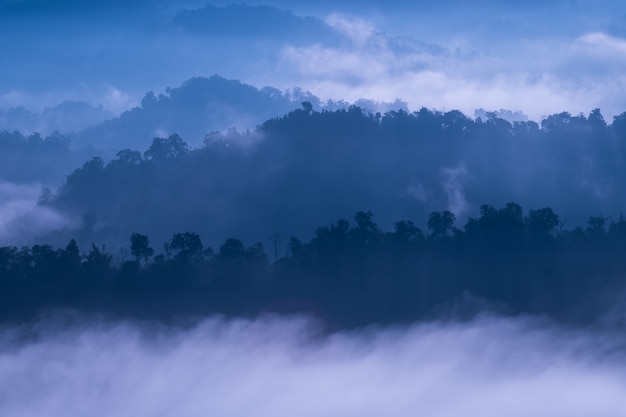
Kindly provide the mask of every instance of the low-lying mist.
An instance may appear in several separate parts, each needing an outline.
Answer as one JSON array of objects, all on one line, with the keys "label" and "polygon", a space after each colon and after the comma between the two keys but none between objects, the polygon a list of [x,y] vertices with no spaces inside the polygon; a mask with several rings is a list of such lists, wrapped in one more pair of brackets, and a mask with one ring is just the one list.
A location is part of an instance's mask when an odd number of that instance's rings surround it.
[{"label": "low-lying mist", "polygon": [[471,321],[430,322],[407,327],[369,328],[357,331],[326,333],[319,324],[304,318],[267,317],[254,320],[228,320],[208,318],[183,327],[97,320],[49,319],[28,325],[4,327],[0,332],[0,414],[10,416],[208,416],[400,416],[404,415],[453,416],[551,416],[625,416],[626,368],[623,352],[624,334],[565,329],[540,318],[504,318],[484,314]]},{"label": "low-lying mist", "polygon": [[51,208],[43,206],[37,204],[40,196],[42,187],[38,184],[15,184],[0,179],[0,245],[11,244],[24,244],[30,241],[33,236],[49,232],[68,223],[68,219],[57,211]]}]

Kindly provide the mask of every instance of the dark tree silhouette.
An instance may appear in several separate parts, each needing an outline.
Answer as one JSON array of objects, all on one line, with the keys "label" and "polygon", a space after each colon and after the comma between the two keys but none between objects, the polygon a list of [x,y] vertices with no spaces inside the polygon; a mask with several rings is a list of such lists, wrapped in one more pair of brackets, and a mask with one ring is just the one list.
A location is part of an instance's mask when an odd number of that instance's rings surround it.
[{"label": "dark tree silhouette", "polygon": [[149,240],[148,236],[137,233],[133,233],[130,238],[131,240],[131,254],[135,258],[137,262],[147,262],[149,258],[154,255],[154,250],[149,245]]},{"label": "dark tree silhouette", "polygon": [[451,236],[454,231],[454,224],[456,220],[455,215],[451,212],[446,210],[442,212],[434,212],[430,214],[427,225],[430,232],[429,238],[434,239]]},{"label": "dark tree silhouette", "polygon": [[198,234],[190,232],[183,233],[176,233],[172,238],[167,248],[172,252],[174,260],[185,264],[195,264],[200,262],[204,259],[203,245],[200,237]]},{"label": "dark tree silhouette", "polygon": [[372,211],[355,212],[353,223],[341,219],[327,226],[319,227],[308,243],[292,237],[289,244],[290,253],[270,264],[261,243],[247,246],[237,238],[226,239],[215,254],[204,247],[198,233],[174,233],[165,254],[154,255],[147,236],[136,233],[131,234],[131,252],[135,260],[116,263],[106,247],[92,244],[89,252],[81,254],[78,245],[72,239],[63,250],[40,244],[21,248],[0,246],[0,320],[35,314],[42,309],[67,307],[118,314],[164,317],[174,315],[216,312],[224,314],[256,314],[269,310],[314,313],[332,321],[334,326],[351,326],[416,320],[468,293],[504,307],[510,313],[542,313],[573,323],[586,323],[600,317],[619,300],[626,289],[623,274],[626,269],[626,220],[609,221],[601,216],[590,217],[589,228],[564,230],[557,214],[550,208],[530,210],[526,216],[520,205],[508,202],[503,208],[481,205],[481,217],[469,219],[462,229],[453,229],[454,217],[446,211],[432,213],[429,217],[430,240],[409,220],[398,221],[392,232],[384,232],[374,221]]}]

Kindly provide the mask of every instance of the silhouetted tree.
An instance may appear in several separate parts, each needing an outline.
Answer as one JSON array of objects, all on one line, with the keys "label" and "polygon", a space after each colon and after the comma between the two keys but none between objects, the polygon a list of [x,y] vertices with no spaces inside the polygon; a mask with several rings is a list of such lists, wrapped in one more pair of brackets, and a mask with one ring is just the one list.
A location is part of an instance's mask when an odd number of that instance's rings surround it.
[{"label": "silhouetted tree", "polygon": [[148,259],[154,255],[154,250],[149,245],[149,237],[138,233],[133,233],[131,236],[131,253],[138,263],[142,261],[147,262]]},{"label": "silhouetted tree", "polygon": [[541,236],[548,235],[553,235],[557,230],[557,228],[560,224],[559,217],[553,212],[551,208],[544,208],[537,210],[530,210],[526,221],[530,232]]},{"label": "silhouetted tree", "polygon": [[204,256],[203,249],[203,245],[200,236],[196,233],[187,232],[183,233],[178,233],[174,234],[169,245],[169,249],[173,252],[173,259],[183,263],[194,264],[201,262]]},{"label": "silhouetted tree", "polygon": [[454,225],[456,218],[454,214],[447,210],[442,212],[434,212],[429,215],[428,222],[427,226],[430,232],[429,238],[434,239],[450,236],[454,233]]}]

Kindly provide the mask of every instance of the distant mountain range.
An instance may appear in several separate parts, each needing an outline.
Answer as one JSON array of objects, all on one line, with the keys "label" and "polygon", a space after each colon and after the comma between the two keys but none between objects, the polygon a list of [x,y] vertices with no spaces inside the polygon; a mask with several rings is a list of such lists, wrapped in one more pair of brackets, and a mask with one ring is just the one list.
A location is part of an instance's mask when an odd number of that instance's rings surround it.
[{"label": "distant mountain range", "polygon": [[271,87],[259,88],[215,75],[209,78],[199,77],[189,79],[176,88],[167,88],[164,94],[146,93],[140,105],[117,116],[84,102],[65,102],[37,113],[21,107],[0,111],[0,130],[12,131],[17,130],[26,133],[39,132],[46,135],[58,130],[70,139],[72,148],[90,147],[95,149],[116,151],[124,148],[145,149],[155,137],[166,137],[176,132],[194,147],[201,144],[205,136],[215,131],[222,131],[234,127],[244,130],[251,129],[269,119],[282,116],[299,107],[304,100],[310,102],[315,109],[335,110],[355,104],[367,110],[385,112],[391,110],[406,109],[406,103],[398,100],[393,103],[381,103],[363,99],[353,103],[328,101],[324,102],[312,94],[296,88],[285,92]]}]

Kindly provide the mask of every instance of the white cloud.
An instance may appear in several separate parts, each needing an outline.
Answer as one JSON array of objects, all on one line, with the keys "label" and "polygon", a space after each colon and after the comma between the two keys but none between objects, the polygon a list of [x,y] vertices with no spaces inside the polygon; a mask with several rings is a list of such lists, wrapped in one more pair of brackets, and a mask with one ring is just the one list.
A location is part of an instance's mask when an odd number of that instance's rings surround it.
[{"label": "white cloud", "polygon": [[599,33],[591,33],[572,40],[540,40],[512,39],[505,45],[465,44],[466,52],[424,47],[420,42],[400,41],[403,47],[397,48],[398,40],[376,33],[373,28],[362,29],[336,18],[339,23],[333,21],[336,26],[354,28],[353,42],[337,47],[316,45],[303,47],[288,46],[283,49],[280,72],[293,75],[283,78],[283,89],[291,81],[326,99],[355,101],[361,97],[388,102],[398,98],[407,101],[412,111],[424,107],[442,109],[459,109],[471,116],[476,108],[523,110],[531,119],[540,120],[543,116],[564,111],[586,113],[599,106],[608,119],[626,110],[626,75],[622,71],[626,50],[626,40]]},{"label": "white cloud", "polygon": [[328,16],[325,20],[326,24],[349,38],[353,41],[362,46],[372,38],[375,34],[375,28],[372,23],[362,19],[335,13]]},{"label": "white cloud", "polygon": [[215,415],[220,416],[367,416],[400,415],[512,417],[609,417],[625,415],[626,365],[616,349],[623,340],[561,329],[546,323],[524,319],[483,318],[463,324],[424,324],[406,328],[372,329],[320,337],[302,321],[282,319],[247,321],[224,321],[209,318],[190,330],[112,323],[93,323],[70,330],[56,330],[51,322],[43,323],[36,336],[18,343],[16,335],[24,335],[24,329],[6,327],[0,334],[0,414],[14,416],[150,416],[173,415],[184,417]]},{"label": "white cloud", "polygon": [[9,108],[14,107],[23,106],[24,99],[24,95],[22,92],[13,89],[1,94],[0,95],[0,108]]},{"label": "white cloud", "polygon": [[463,191],[463,181],[467,174],[467,169],[461,164],[453,168],[446,168],[442,169],[442,174],[444,178],[443,187],[447,196],[448,202],[448,210],[453,213],[458,218],[465,214],[468,208],[468,204]]},{"label": "white cloud", "polygon": [[626,39],[611,36],[607,34],[599,32],[594,32],[583,35],[576,40],[576,45],[581,48],[584,48],[585,53],[608,56],[612,58],[617,58],[626,59]]},{"label": "white cloud", "polygon": [[283,52],[283,60],[296,65],[300,75],[309,78],[328,80],[335,79],[344,80],[349,83],[368,82],[378,76],[385,75],[388,69],[384,61],[368,54],[361,54],[356,51],[342,51],[317,45],[305,48],[286,47]]},{"label": "white cloud", "polygon": [[113,113],[118,114],[131,108],[138,105],[137,100],[129,94],[111,85],[105,85],[105,91],[102,98],[101,97],[103,107],[107,110]]}]

